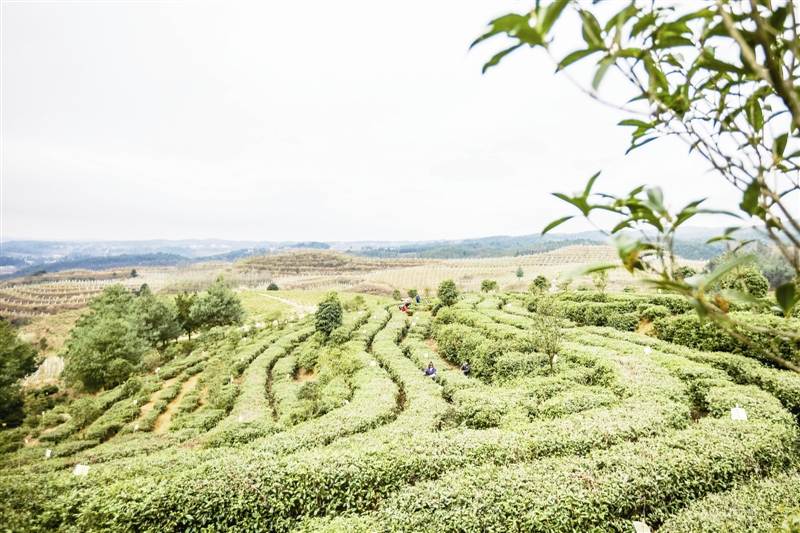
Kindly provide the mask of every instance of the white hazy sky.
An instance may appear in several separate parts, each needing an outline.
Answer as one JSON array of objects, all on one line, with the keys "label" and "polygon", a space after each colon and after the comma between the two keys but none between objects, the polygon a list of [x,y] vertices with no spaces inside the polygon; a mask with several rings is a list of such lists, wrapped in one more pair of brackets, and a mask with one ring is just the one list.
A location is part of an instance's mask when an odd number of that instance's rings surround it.
[{"label": "white hazy sky", "polygon": [[[539,51],[524,50],[508,57],[501,66],[481,75],[481,65],[505,43],[491,41],[468,52],[469,45],[497,15],[529,9],[533,2],[425,2],[2,3],[2,238],[89,239],[209,238],[273,240],[419,240],[538,233],[549,221],[572,212],[548,193],[579,190],[591,174],[603,169],[600,189],[621,193],[643,183],[660,184],[675,204],[706,196],[728,200],[728,187],[676,141],[660,141],[625,157],[630,131],[615,125],[623,115],[588,98],[555,71],[552,62]],[[611,80],[602,89],[612,99],[622,89]],[[578,222],[563,226],[568,232],[586,228]],[[580,43],[556,42],[566,52]],[[707,223],[720,226],[728,221],[715,219]]]}]

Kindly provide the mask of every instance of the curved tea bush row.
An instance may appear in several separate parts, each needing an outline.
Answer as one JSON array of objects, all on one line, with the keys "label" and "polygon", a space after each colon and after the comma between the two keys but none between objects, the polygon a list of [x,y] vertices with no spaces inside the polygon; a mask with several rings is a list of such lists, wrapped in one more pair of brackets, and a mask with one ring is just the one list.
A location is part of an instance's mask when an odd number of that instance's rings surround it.
[{"label": "curved tea bush row", "polygon": [[277,360],[285,355],[314,333],[313,327],[305,327],[282,337],[257,357],[244,372],[239,394],[230,415],[203,438],[203,446],[210,447],[236,444],[249,441],[276,432],[277,428],[266,392],[266,386],[270,370]]},{"label": "curved tea bush row", "polygon": [[643,347],[647,346],[665,353],[675,354],[695,362],[713,367],[725,372],[737,383],[757,386],[781,401],[782,405],[800,419],[800,378],[797,374],[767,367],[748,357],[734,354],[702,352],[643,336],[625,333],[606,328],[590,328],[585,331],[574,330],[577,339],[594,344],[605,343],[607,338],[617,339]]},{"label": "curved tea bush row", "polygon": [[766,479],[761,479],[747,483],[730,491],[711,495],[692,503],[672,517],[666,520],[659,530],[660,533],[704,533],[710,531],[724,531],[728,533],[750,533],[756,531],[771,532],[785,517],[788,511],[800,509],[800,472],[795,471]]},{"label": "curved tea bush row", "polygon": [[535,531],[548,529],[554,531],[596,530],[630,531],[630,520],[643,519],[654,526],[691,501],[708,493],[726,490],[755,477],[780,472],[795,458],[797,432],[781,424],[762,422],[738,425],[728,420],[706,419],[690,429],[676,433],[673,437],[648,439],[569,460],[543,460],[526,466],[504,467],[488,466],[454,472],[435,482],[421,484],[394,497],[380,512],[383,531],[416,531],[457,532],[517,530]]},{"label": "curved tea bush row", "polygon": [[[46,531],[319,531],[631,531],[630,520],[641,518],[656,527],[711,495],[783,471],[797,460],[797,422],[774,395],[734,376],[719,364],[660,349],[665,343],[641,336],[655,348],[647,354],[643,345],[626,340],[640,337],[611,330],[570,328],[552,375],[546,358],[524,347],[533,331],[496,320],[506,314],[528,320],[523,311],[496,307],[515,300],[468,295],[434,321],[423,311],[409,317],[393,309],[377,310],[342,343],[325,344],[359,361],[348,379],[349,402],[324,415],[248,441],[239,447],[173,447],[148,456],[128,457],[93,466],[90,476],[76,479],[68,470],[23,468],[7,470],[0,480],[0,516],[11,530]],[[483,378],[465,378],[457,368],[471,343],[490,354]],[[126,440],[138,447],[147,436],[160,445],[191,430],[171,434],[120,436],[74,457],[88,457],[101,448],[113,449]],[[225,353],[207,361],[203,377],[225,373],[237,355]],[[426,335],[431,330],[448,344],[455,369],[440,359]],[[271,362],[288,364],[317,340],[290,346]],[[748,409],[748,422],[730,421],[730,408],[738,403]],[[432,358],[440,369],[437,383],[423,376],[421,369]],[[318,374],[338,360],[327,352],[318,359]],[[258,401],[265,404],[266,367]],[[599,331],[614,331],[614,338],[599,337]]]}]

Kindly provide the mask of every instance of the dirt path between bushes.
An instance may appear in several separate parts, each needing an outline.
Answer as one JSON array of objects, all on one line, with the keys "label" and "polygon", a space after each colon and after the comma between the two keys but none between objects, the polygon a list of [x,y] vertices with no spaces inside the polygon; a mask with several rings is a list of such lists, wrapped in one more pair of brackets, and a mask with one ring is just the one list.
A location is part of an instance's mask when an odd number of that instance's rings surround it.
[{"label": "dirt path between bushes", "polygon": [[163,433],[167,428],[171,419],[172,414],[176,411],[184,395],[190,390],[194,388],[201,373],[197,373],[184,382],[179,393],[168,405],[166,409],[156,420],[153,426],[152,434]]}]

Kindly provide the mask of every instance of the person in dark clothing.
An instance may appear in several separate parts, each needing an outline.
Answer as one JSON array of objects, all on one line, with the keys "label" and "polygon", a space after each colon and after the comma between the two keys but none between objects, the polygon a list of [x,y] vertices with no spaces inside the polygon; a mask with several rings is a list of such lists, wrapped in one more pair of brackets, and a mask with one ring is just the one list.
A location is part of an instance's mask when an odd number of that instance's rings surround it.
[{"label": "person in dark clothing", "polygon": [[419,304],[421,300],[420,296],[419,295],[418,293],[415,298],[416,302]]},{"label": "person in dark clothing", "polygon": [[460,368],[460,369],[465,376],[469,378],[470,376],[470,365],[468,360],[464,362]]},{"label": "person in dark clothing", "polygon": [[429,363],[428,367],[424,370],[424,374],[432,379],[436,378],[436,370],[432,362],[429,362]]}]

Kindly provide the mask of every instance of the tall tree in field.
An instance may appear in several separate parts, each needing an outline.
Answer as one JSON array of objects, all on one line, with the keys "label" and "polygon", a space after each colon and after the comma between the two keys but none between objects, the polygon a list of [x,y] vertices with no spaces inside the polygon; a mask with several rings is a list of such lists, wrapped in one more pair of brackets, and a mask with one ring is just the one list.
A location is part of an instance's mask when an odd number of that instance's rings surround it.
[{"label": "tall tree in field", "polygon": [[132,312],[137,315],[142,324],[142,335],[148,342],[152,346],[164,347],[171,340],[175,339],[180,335],[181,329],[176,317],[176,311],[155,296],[147,285],[143,285],[138,296],[134,301],[132,307]]},{"label": "tall tree in field", "polygon": [[459,293],[455,283],[452,279],[441,281],[437,291],[437,295],[442,305],[448,306],[452,306],[458,301]]},{"label": "tall tree in field", "polygon": [[486,293],[498,290],[498,283],[494,280],[484,279],[481,283],[481,291]]},{"label": "tall tree in field", "polygon": [[15,330],[4,320],[0,320],[0,422],[8,427],[14,427],[20,425],[24,419],[23,404],[23,396],[19,383],[20,379],[34,372],[38,365],[39,361],[35,347],[19,339]]},{"label": "tall tree in field", "polygon": [[108,287],[90,302],[89,307],[90,312],[81,316],[70,333],[70,337],[66,342],[64,377],[72,385],[82,384],[87,391],[92,392],[121,383],[140,368],[144,355],[150,348],[150,343],[144,334],[145,324],[142,316],[134,312],[134,296],[120,285],[114,285]]},{"label": "tall tree in field", "polygon": [[535,279],[531,283],[529,287],[530,292],[536,293],[540,293],[545,291],[548,287],[549,283],[546,277],[542,275],[537,275]]},{"label": "tall tree in field", "polygon": [[534,339],[537,351],[544,354],[548,357],[552,374],[554,371],[554,367],[555,359],[560,349],[563,336],[563,320],[562,316],[563,312],[558,303],[551,295],[545,295],[540,297],[536,304],[536,312],[534,316],[534,324],[535,332]]},{"label": "tall tree in field", "polygon": [[318,332],[322,332],[327,337],[334,330],[342,325],[343,316],[342,307],[336,292],[333,291],[328,293],[324,299],[318,305],[315,317],[315,327]]},{"label": "tall tree in field", "polygon": [[524,272],[521,266],[520,265],[516,271],[516,277],[521,281],[524,276]]},{"label": "tall tree in field", "polygon": [[223,277],[219,276],[209,288],[206,296],[199,299],[192,307],[190,313],[191,319],[204,328],[241,324],[244,319],[245,312],[240,300]]},{"label": "tall tree in field", "polygon": [[[729,212],[760,225],[756,227],[792,267],[796,276],[800,275],[800,223],[794,210],[800,193],[800,66],[800,14],[793,0],[703,1],[678,3],[639,1],[623,2],[536,1],[531,11],[503,16],[492,21],[490,30],[472,45],[501,34],[515,41],[485,64],[484,72],[524,45],[551,54],[554,36],[569,33],[583,40],[586,45],[554,60],[558,71],[572,70],[577,63],[595,61],[593,80],[583,90],[593,98],[630,112],[630,117],[619,124],[632,129],[631,151],[666,136],[683,140],[689,150],[700,154],[713,172],[739,194],[742,202],[730,206]],[[784,368],[800,372],[799,365],[786,360],[773,346],[752,341],[747,332],[772,335],[776,339],[800,339],[795,327],[767,330],[724,312],[725,301],[735,299],[755,307],[774,306],[789,320],[800,299],[800,292],[792,281],[776,287],[774,303],[766,304],[741,290],[729,289],[722,299],[708,297],[709,290],[725,275],[751,259],[742,253],[707,274],[680,279],[673,248],[676,231],[700,213],[720,213],[703,208],[701,198],[679,209],[670,209],[659,186],[639,186],[625,195],[595,193],[594,186],[600,172],[590,178],[583,192],[576,194],[554,194],[588,217],[598,211],[616,214],[619,222],[608,231],[626,270],[646,272],[653,287],[685,296],[702,319],[708,319],[732,337]],[[629,85],[628,94],[615,93],[616,100],[605,100],[599,89],[607,75],[614,75]],[[573,276],[616,267],[612,263],[586,267],[569,274]],[[713,239],[730,241],[741,247],[734,227]],[[545,233],[573,217],[567,215],[546,226]],[[625,229],[644,230],[634,234]]]},{"label": "tall tree in field", "polygon": [[592,280],[595,287],[599,292],[603,295],[606,288],[608,284],[609,277],[608,270],[600,270],[592,274]]},{"label": "tall tree in field", "polygon": [[191,339],[191,334],[199,329],[200,325],[192,317],[191,311],[198,299],[196,294],[189,295],[185,292],[184,294],[175,296],[176,320],[181,330]]}]

